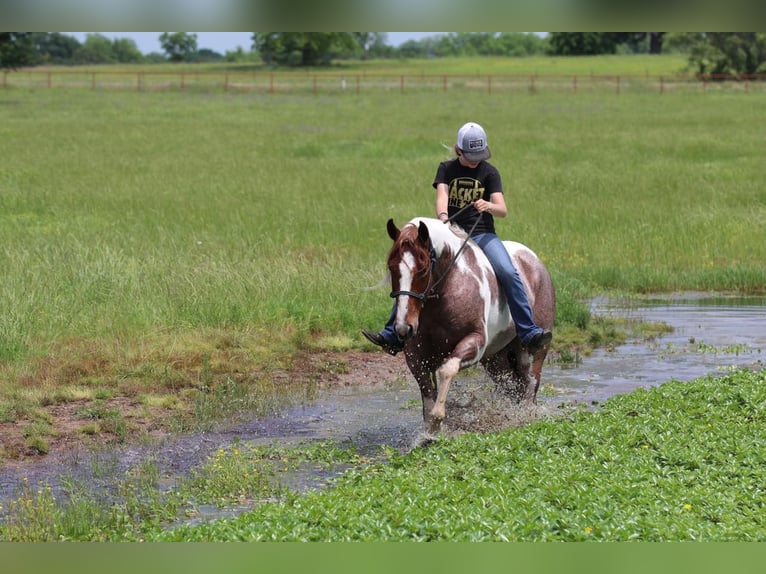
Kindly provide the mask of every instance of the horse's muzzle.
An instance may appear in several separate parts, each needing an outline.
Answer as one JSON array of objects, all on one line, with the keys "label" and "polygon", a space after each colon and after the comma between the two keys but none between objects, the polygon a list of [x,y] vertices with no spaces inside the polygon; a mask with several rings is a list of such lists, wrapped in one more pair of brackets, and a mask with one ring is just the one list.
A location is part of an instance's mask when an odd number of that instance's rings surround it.
[{"label": "horse's muzzle", "polygon": [[409,340],[415,335],[416,331],[416,327],[410,324],[406,324],[402,326],[396,326],[396,331],[398,336],[400,340],[405,341]]}]

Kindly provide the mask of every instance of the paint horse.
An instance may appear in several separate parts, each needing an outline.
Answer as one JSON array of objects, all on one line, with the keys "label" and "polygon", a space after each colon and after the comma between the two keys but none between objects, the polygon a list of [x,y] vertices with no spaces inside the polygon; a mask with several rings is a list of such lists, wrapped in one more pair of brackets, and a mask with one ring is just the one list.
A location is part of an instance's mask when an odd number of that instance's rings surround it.
[{"label": "paint horse", "polygon": [[[405,343],[404,350],[407,364],[420,388],[426,431],[437,433],[445,417],[445,406],[450,385],[460,370],[481,363],[492,380],[496,391],[511,397],[519,403],[534,404],[540,383],[542,366],[548,350],[547,345],[532,355],[523,348],[517,335],[506,298],[483,251],[460,229],[431,218],[414,218],[398,230],[392,219],[387,222],[388,233],[394,242],[387,261],[392,283],[391,296],[396,299],[394,329]],[[526,289],[536,325],[552,330],[555,316],[555,292],[548,270],[532,250],[519,243],[505,241],[505,245]]]}]

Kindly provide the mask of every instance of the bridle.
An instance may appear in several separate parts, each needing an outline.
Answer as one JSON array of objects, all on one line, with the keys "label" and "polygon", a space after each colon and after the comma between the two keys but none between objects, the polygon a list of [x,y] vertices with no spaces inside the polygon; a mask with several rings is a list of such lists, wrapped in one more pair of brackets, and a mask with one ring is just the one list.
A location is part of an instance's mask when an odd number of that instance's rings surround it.
[{"label": "bridle", "polygon": [[[439,299],[439,294],[435,292],[436,287],[444,280],[458,259],[481,218],[477,218],[460,247],[448,266],[438,279],[432,282],[437,258],[433,243],[429,235],[429,246],[430,262],[428,283],[425,290],[421,293],[405,290],[391,291],[390,298],[396,298],[401,295],[409,296],[418,300],[424,305],[427,299]],[[452,221],[466,209],[473,206],[472,202],[466,205],[444,222],[446,224]]]}]

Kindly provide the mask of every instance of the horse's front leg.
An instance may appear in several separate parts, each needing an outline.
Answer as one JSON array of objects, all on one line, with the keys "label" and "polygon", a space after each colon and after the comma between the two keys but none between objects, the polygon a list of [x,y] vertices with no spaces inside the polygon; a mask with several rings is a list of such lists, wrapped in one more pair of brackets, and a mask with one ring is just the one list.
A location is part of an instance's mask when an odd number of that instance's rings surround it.
[{"label": "horse's front leg", "polygon": [[473,334],[462,339],[451,353],[436,371],[437,391],[436,401],[431,411],[432,428],[437,432],[446,416],[446,403],[449,387],[462,366],[474,363],[479,359],[479,350],[484,348],[485,338],[483,334]]}]

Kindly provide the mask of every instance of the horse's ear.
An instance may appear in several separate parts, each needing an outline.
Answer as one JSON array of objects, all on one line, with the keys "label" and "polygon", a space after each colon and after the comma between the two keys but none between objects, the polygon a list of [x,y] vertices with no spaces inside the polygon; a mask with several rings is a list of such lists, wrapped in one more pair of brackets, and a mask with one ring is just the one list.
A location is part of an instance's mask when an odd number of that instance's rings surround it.
[{"label": "horse's ear", "polygon": [[393,219],[389,219],[387,223],[387,227],[388,233],[391,239],[395,241],[399,238],[400,231],[394,223]]},{"label": "horse's ear", "polygon": [[429,239],[429,231],[427,226],[422,220],[419,225],[418,231],[418,235],[421,242],[428,245]]}]

